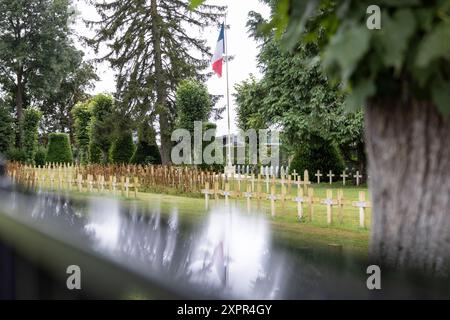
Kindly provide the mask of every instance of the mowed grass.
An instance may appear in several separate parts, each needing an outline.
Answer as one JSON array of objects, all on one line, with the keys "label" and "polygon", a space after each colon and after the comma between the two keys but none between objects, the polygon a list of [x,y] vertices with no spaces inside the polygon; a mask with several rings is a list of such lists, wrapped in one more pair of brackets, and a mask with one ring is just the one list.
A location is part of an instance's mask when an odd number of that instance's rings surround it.
[{"label": "mowed grass", "polygon": [[[326,250],[337,245],[342,247],[342,251],[356,255],[366,257],[368,252],[369,230],[371,223],[371,208],[366,209],[365,220],[365,228],[359,228],[359,209],[351,206],[353,201],[357,201],[360,191],[366,192],[366,199],[370,202],[370,195],[366,186],[356,186],[348,184],[344,187],[340,181],[332,184],[326,183],[313,183],[307,187],[314,188],[315,202],[312,206],[312,215],[308,204],[303,204],[304,216],[300,221],[297,216],[297,203],[290,198],[297,196],[297,186],[292,184],[286,201],[276,201],[274,217],[271,213],[271,203],[267,200],[251,200],[249,213],[257,212],[269,219],[273,232],[274,238],[281,243],[297,248],[313,247]],[[79,192],[74,184],[68,192],[67,186],[63,186],[63,192],[70,193],[71,196],[85,198],[99,195],[118,199],[126,203],[136,202],[141,205],[151,206],[157,203],[163,214],[170,214],[176,208],[181,218],[190,223],[200,223],[204,220],[207,213],[205,209],[205,201],[200,193],[190,194],[182,193],[178,190],[166,188],[162,189],[140,190],[153,192],[138,192],[136,200],[134,196],[134,190],[130,189],[129,198],[124,197],[119,190],[114,194],[108,191],[100,193],[96,190],[92,193],[85,191]],[[321,204],[321,200],[325,199],[327,189],[333,189],[333,198],[336,199],[338,189],[342,189],[344,193],[345,206],[340,217],[337,206],[333,206],[333,224],[327,225],[327,205]],[[237,204],[242,207],[240,211],[248,211],[245,197],[238,199],[229,199],[233,204]],[[211,205],[218,201],[218,205],[225,204],[225,200],[222,198],[217,200],[209,199]],[[281,186],[278,182],[276,186],[276,193],[281,195]],[[261,185],[262,193],[268,190],[264,181]],[[241,191],[246,190],[247,182],[241,182]],[[58,181],[54,180],[53,189],[58,189]],[[51,187],[48,179],[45,183],[47,188]],[[235,190],[235,185],[231,184],[229,190]]]},{"label": "mowed grass", "polygon": [[[318,204],[314,205],[313,221],[309,221],[308,215],[300,221],[297,217],[296,203],[287,200],[284,204],[277,202],[276,207],[276,215],[272,217],[270,209],[270,202],[252,200],[248,214],[259,214],[267,218],[273,232],[273,237],[276,242],[295,249],[313,248],[314,250],[325,251],[332,250],[337,246],[341,247],[343,253],[360,258],[366,258],[368,254],[369,230],[365,228],[358,228],[358,209],[345,209],[343,222],[335,221],[330,225],[326,225],[326,206]],[[182,196],[138,192],[137,199],[133,197],[127,198],[119,194],[115,196],[107,192],[103,196],[119,199],[125,204],[136,204],[148,208],[157,208],[160,213],[168,215],[176,210],[183,221],[189,223],[203,223],[208,213],[204,198],[193,198]],[[231,199],[230,203],[240,208],[240,212],[247,213],[247,204],[245,199]],[[70,194],[77,198],[86,198],[98,196],[98,193],[78,192],[74,191]],[[216,200],[209,199],[209,207],[225,205],[225,199]],[[348,188],[349,196],[354,195],[356,201],[360,188]],[[325,194],[327,186],[318,186],[317,191],[318,195]],[[305,206],[305,215],[308,211],[308,206]],[[134,193],[130,192],[130,196]]]}]

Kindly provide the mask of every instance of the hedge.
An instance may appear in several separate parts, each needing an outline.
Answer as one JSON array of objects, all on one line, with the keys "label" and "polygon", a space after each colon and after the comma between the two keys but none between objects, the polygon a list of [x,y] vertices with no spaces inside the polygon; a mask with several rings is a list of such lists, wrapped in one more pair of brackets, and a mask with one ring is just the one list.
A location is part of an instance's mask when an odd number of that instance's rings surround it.
[{"label": "hedge", "polygon": [[73,163],[73,157],[71,148],[70,141],[68,134],[62,133],[51,133],[49,136],[48,150],[47,153],[46,162],[63,163]]}]

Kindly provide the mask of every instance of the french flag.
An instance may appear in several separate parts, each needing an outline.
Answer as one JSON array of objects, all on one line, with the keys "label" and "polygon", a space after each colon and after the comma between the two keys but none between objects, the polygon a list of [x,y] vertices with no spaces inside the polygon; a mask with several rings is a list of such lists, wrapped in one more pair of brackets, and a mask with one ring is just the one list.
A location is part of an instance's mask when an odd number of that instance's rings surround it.
[{"label": "french flag", "polygon": [[222,69],[225,50],[224,25],[223,23],[221,29],[219,36],[215,52],[212,58],[212,68],[216,74],[220,77],[222,77]]}]

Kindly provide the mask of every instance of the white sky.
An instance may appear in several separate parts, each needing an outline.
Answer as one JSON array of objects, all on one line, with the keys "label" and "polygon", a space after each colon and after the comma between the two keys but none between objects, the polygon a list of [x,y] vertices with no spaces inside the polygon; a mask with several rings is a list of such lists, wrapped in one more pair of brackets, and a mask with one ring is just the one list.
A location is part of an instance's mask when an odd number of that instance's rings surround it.
[{"label": "white sky", "polygon": [[[234,85],[248,78],[250,74],[254,74],[259,79],[260,73],[257,67],[256,56],[258,52],[257,43],[248,35],[246,25],[248,16],[248,12],[253,10],[262,14],[266,17],[270,14],[269,8],[257,0],[207,0],[206,4],[228,5],[228,11],[227,24],[231,27],[228,31],[228,54],[234,56],[234,60],[229,62],[230,105],[231,128],[232,132],[236,132],[235,114],[235,104],[232,97],[234,90]],[[96,87],[93,93],[108,92],[115,92],[114,72],[110,69],[108,63],[98,65],[97,72],[101,80],[97,82]],[[90,31],[86,29],[84,25],[81,21],[81,18],[97,20],[97,16],[94,8],[86,3],[85,0],[76,0],[75,2],[80,15],[76,24],[75,29],[78,34],[89,35]],[[225,96],[217,104],[218,108],[226,105],[226,79],[225,74],[221,79],[215,76],[208,80],[207,85],[210,94],[221,95]],[[214,50],[217,40],[220,31],[215,27],[204,29],[204,36],[207,41],[209,47]],[[223,112],[223,119],[217,122],[217,134],[222,135],[227,133],[227,123],[226,112]],[[94,53],[86,48],[79,45],[82,50],[86,52],[86,59],[90,59],[95,58]]]}]

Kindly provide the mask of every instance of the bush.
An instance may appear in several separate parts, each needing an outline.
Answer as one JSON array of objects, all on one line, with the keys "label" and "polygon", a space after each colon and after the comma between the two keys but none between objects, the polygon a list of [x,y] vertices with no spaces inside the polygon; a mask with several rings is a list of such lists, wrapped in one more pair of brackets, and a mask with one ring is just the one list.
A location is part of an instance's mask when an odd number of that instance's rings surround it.
[{"label": "bush", "polygon": [[127,131],[119,135],[114,141],[111,150],[111,159],[113,163],[123,164],[128,164],[134,152],[134,146],[131,131]]},{"label": "bush", "polygon": [[6,107],[0,105],[0,153],[5,155],[12,146],[14,135],[13,120],[9,111]]},{"label": "bush", "polygon": [[25,153],[27,163],[32,164],[34,163],[34,158],[36,151],[38,143],[38,130],[40,119],[41,121],[42,114],[40,111],[34,108],[29,108],[24,111],[23,130],[24,139],[23,142],[23,149]]},{"label": "bush", "polygon": [[69,138],[68,134],[62,133],[51,133],[49,136],[48,150],[47,153],[46,162],[63,163],[73,163],[73,157]]},{"label": "bush", "polygon": [[139,141],[136,150],[133,155],[130,162],[133,164],[161,164],[161,158],[158,146],[154,144],[151,144],[146,141]]},{"label": "bush", "polygon": [[78,103],[72,110],[72,115],[74,119],[74,132],[76,143],[78,147],[78,152],[77,156],[81,164],[87,164],[89,161],[89,155],[90,131],[89,127],[91,122],[92,114],[91,108],[90,108],[88,103]]},{"label": "bush", "polygon": [[25,151],[14,147],[12,147],[7,151],[6,156],[9,161],[20,162],[24,163],[25,161],[26,163],[26,156]]},{"label": "bush", "polygon": [[310,174],[310,178],[318,170],[325,174],[331,169],[336,175],[344,170],[344,162],[340,152],[336,145],[329,141],[318,136],[312,136],[308,143],[301,143],[290,165],[290,173],[295,169],[297,173],[302,174],[306,169]]},{"label": "bush", "polygon": [[41,146],[39,146],[36,151],[35,155],[34,160],[35,165],[39,166],[43,166],[46,164],[46,160],[47,150],[45,147]]},{"label": "bush", "polygon": [[114,121],[114,100],[111,96],[103,94],[98,94],[89,101],[89,108],[92,113],[92,115],[89,126],[89,143],[90,163],[108,163],[109,157],[109,153],[111,149],[114,135],[114,129],[116,125]]}]

